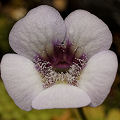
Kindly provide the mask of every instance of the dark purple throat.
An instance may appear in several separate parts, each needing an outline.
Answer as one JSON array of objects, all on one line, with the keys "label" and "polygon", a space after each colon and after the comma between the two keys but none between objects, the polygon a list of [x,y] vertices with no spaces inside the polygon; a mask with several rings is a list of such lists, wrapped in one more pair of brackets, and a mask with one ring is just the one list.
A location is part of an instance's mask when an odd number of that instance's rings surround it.
[{"label": "dark purple throat", "polygon": [[68,40],[66,44],[67,45],[61,44],[58,40],[57,42],[53,42],[53,51],[51,55],[47,54],[47,53],[46,51],[47,56],[46,58],[42,58],[39,54],[35,56],[34,61],[36,63],[40,62],[37,60],[40,59],[43,61],[49,62],[50,63],[46,66],[50,67],[48,66],[52,66],[55,71],[60,72],[66,72],[70,67],[74,63],[78,64],[81,68],[81,70],[84,66],[84,64],[82,64],[87,62],[87,58],[85,54],[83,54],[78,58],[75,57],[75,52],[73,52],[71,48],[72,46],[72,45]]}]

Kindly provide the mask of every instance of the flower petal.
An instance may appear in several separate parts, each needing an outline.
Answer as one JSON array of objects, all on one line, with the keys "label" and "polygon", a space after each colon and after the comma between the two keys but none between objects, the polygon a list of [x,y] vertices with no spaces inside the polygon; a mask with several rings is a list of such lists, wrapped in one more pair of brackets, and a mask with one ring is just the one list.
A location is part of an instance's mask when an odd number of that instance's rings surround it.
[{"label": "flower petal", "polygon": [[80,47],[82,52],[86,53],[88,56],[89,57],[95,54],[100,51],[106,50],[110,48],[112,41],[112,35],[109,29],[105,23],[101,20],[92,14],[84,10],[77,10],[73,12],[65,19],[65,21],[67,29],[67,39],[69,39],[73,43],[77,46],[75,47]]},{"label": "flower petal", "polygon": [[88,95],[82,90],[76,87],[68,85],[60,84],[59,85],[55,85],[41,92],[32,102],[32,107],[36,109],[42,109],[59,108],[71,108],[82,107],[87,105],[90,104],[91,101]]},{"label": "flower petal", "polygon": [[9,94],[12,98],[16,104],[17,105],[22,109],[27,111],[31,110],[32,101],[34,97],[36,97],[42,89],[41,78],[39,74],[36,70],[33,63],[28,59],[24,57],[14,54],[8,54],[4,56],[1,63],[1,76],[5,85],[6,88]]},{"label": "flower petal", "polygon": [[9,36],[9,40],[10,44],[14,51],[21,55],[25,56],[31,59],[37,54],[35,53],[39,53],[44,55],[46,45],[52,44],[52,41],[58,40],[63,41],[65,36],[66,31],[64,22],[58,11],[51,7],[46,5],[42,5],[38,7],[33,9],[22,19],[17,22],[12,29]]},{"label": "flower petal", "polygon": [[79,83],[79,87],[84,90],[88,94],[91,99],[91,106],[97,106],[101,104],[107,96],[109,93],[112,85],[114,81],[117,70],[117,68],[118,64],[116,55],[111,51],[102,51],[104,52],[99,52],[99,53],[90,58],[86,66],[82,72],[80,78]]}]

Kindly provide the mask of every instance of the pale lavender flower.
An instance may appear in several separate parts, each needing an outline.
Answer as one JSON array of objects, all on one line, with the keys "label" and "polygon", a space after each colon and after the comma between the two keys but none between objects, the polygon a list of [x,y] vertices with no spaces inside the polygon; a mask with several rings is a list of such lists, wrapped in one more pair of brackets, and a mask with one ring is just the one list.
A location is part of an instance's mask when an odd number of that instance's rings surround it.
[{"label": "pale lavender flower", "polygon": [[95,107],[101,104],[107,96],[110,91],[112,85],[115,78],[116,73],[118,64],[116,54],[109,50],[112,42],[112,35],[109,29],[105,23],[101,20],[92,14],[86,11],[82,10],[77,10],[72,12],[64,21],[58,12],[54,8],[44,5],[43,5],[31,10],[27,15],[16,23],[12,29],[9,36],[9,41],[12,48],[17,54],[8,54],[3,57],[1,64],[1,76],[8,92],[16,104],[18,106],[22,109],[28,111],[32,109],[32,108],[37,109],[64,108],[77,108],[85,106],[91,106]]}]

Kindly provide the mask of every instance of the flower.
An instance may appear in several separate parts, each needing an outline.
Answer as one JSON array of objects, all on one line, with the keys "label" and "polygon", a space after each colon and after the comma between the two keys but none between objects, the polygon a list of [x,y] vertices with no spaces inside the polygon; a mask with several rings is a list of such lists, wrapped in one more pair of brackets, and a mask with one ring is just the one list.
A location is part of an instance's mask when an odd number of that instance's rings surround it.
[{"label": "flower", "polygon": [[12,48],[17,54],[8,54],[4,56],[1,62],[1,76],[8,92],[16,104],[18,106],[22,109],[28,111],[32,109],[32,108],[37,109],[64,108],[71,108],[87,106],[91,106],[95,107],[101,104],[107,96],[110,91],[113,82],[115,78],[116,73],[118,64],[116,54],[109,50],[112,42],[112,36],[110,31],[106,24],[103,23],[100,19],[88,12],[83,10],[77,10],[73,12],[64,20],[62,18],[59,13],[55,9],[47,5],[43,5],[33,9],[23,18],[16,23],[12,29],[9,36],[9,41]]}]

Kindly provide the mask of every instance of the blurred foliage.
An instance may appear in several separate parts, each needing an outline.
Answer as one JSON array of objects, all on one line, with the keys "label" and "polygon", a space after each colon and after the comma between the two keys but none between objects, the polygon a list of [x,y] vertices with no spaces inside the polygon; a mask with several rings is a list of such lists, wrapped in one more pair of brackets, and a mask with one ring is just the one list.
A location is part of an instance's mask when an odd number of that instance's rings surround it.
[{"label": "blurred foliage", "polygon": [[[45,4],[53,6],[60,11],[61,14],[64,19],[70,12],[75,10],[78,9],[83,9],[87,10],[91,12],[103,20],[109,27],[113,35],[113,43],[111,49],[117,54],[119,62],[120,60],[120,0],[95,0],[97,1],[89,0],[0,0],[0,60],[4,54],[11,52],[13,52],[10,47],[8,39],[9,33],[14,23],[18,20],[25,16],[27,12],[28,11],[33,8],[42,4]],[[36,111],[38,110],[33,110],[29,112],[22,111],[22,110],[17,107],[11,99],[6,92],[2,82],[0,79],[0,120],[82,120],[81,116],[79,116],[79,114],[76,110],[78,109],[62,109],[44,110]],[[91,108],[87,107],[83,108],[83,110],[87,118],[87,120],[120,120],[120,71],[120,67],[118,67],[118,73],[115,81],[111,91],[109,95],[105,101],[103,105],[96,108]],[[120,61],[119,64],[120,66]]]},{"label": "blurred foliage", "polygon": [[0,15],[0,54],[4,54],[10,51],[10,46],[8,42],[8,36],[13,23],[14,22],[10,19],[9,19],[5,16],[1,14]]}]

